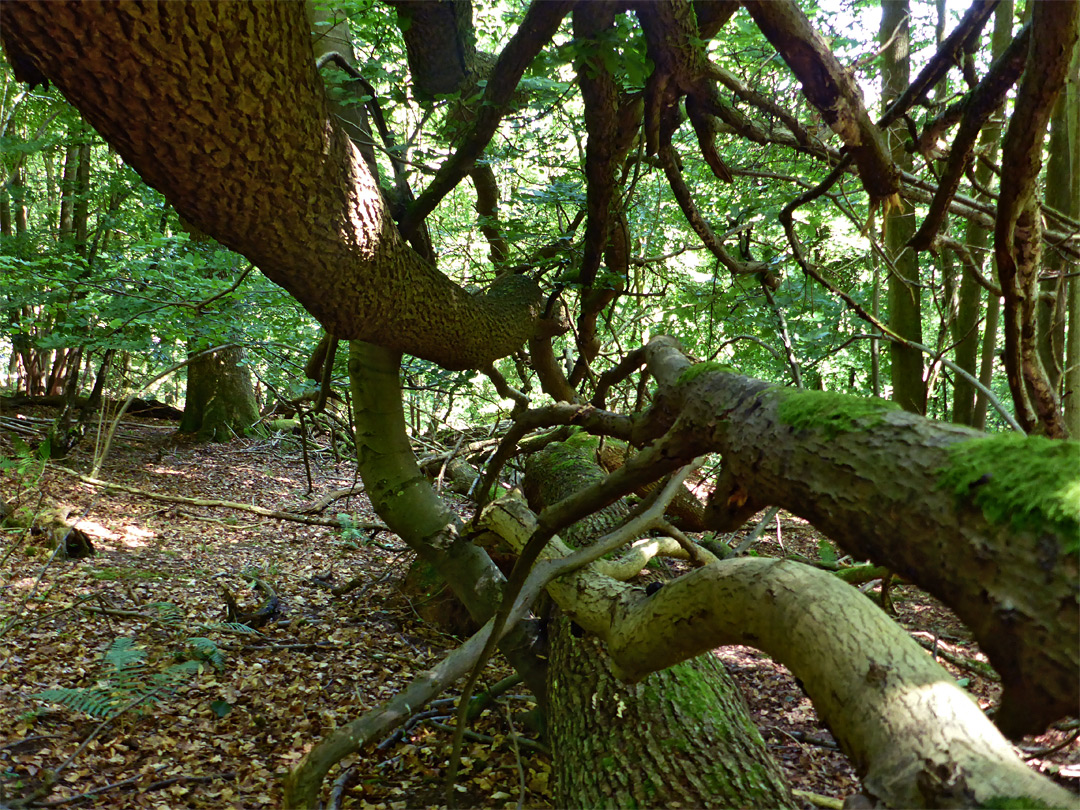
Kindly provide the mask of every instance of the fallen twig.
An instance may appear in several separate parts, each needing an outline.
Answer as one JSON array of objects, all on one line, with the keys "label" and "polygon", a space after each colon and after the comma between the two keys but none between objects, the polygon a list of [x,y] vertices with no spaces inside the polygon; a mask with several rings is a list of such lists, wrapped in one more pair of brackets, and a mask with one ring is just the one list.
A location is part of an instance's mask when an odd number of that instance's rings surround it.
[{"label": "fallen twig", "polygon": [[[233,509],[276,519],[297,522],[309,525],[319,525],[340,528],[340,523],[337,519],[322,518],[277,510],[272,510],[252,505],[236,502],[165,494],[153,492],[88,476],[59,465],[50,465],[50,468],[63,472],[91,485],[126,492],[150,499],[174,503],[182,503],[197,506]],[[356,528],[372,531],[390,531],[385,525],[378,523],[359,523]]]},{"label": "fallen twig", "polygon": [[365,489],[363,485],[359,485],[343,489],[335,490],[321,497],[313,503],[297,510],[300,514],[313,514],[320,513],[335,501],[355,495],[363,493]]},{"label": "fallen twig", "polygon": [[934,655],[942,658],[957,667],[993,682],[1000,682],[1001,678],[991,665],[953,652],[942,646],[940,639],[924,631],[916,631],[911,634],[915,641]]},{"label": "fallen twig", "polygon": [[355,766],[350,766],[344,770],[340,776],[334,780],[331,791],[329,802],[327,806],[328,810],[340,810],[347,786],[349,781],[355,772]]}]

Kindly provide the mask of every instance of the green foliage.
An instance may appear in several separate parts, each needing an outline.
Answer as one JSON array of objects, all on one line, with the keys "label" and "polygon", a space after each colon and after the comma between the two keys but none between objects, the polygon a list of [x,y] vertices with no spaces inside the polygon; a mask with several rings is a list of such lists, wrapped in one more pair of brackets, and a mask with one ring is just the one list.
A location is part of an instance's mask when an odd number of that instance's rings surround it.
[{"label": "green foliage", "polygon": [[342,544],[347,547],[357,548],[361,545],[370,545],[371,541],[371,537],[357,524],[354,517],[347,513],[339,513],[335,516],[340,528],[340,536]]},{"label": "green foliage", "polygon": [[154,670],[148,666],[146,650],[135,646],[133,638],[116,638],[103,657],[103,679],[94,687],[48,689],[35,694],[35,698],[57,703],[100,719],[110,719],[128,707],[148,702],[157,702],[173,693],[176,688],[202,669],[202,664],[197,660],[187,660]]},{"label": "green foliage", "polygon": [[835,565],[838,561],[838,556],[836,551],[831,542],[827,538],[821,537],[818,542],[818,554],[820,562],[830,565]]},{"label": "green foliage", "polygon": [[798,430],[820,429],[830,438],[842,433],[872,426],[881,422],[885,414],[901,409],[892,401],[860,397],[822,391],[801,391],[793,389],[772,389],[779,399],[778,414],[780,420]]},{"label": "green foliage", "polygon": [[948,449],[948,464],[937,471],[939,487],[952,491],[960,501],[975,504],[992,524],[1010,524],[1015,530],[1052,531],[1061,539],[1065,553],[1077,554],[1080,547],[1080,443],[1010,432],[971,439],[953,444]]},{"label": "green foliage", "polygon": [[224,671],[226,667],[224,656],[214,640],[204,637],[188,637],[182,656],[188,662],[203,662],[208,663],[218,671]]},{"label": "green foliage", "polygon": [[161,623],[167,627],[177,627],[184,619],[184,615],[180,608],[173,603],[167,602],[156,602],[148,605],[149,608],[157,613],[158,619]]},{"label": "green foliage", "polygon": [[0,473],[11,471],[15,479],[15,491],[20,494],[25,491],[35,489],[49,459],[51,452],[50,442],[47,435],[36,448],[32,448],[21,438],[16,437],[13,442],[13,457],[0,456]]},{"label": "green foliage", "polygon": [[214,622],[200,625],[203,628],[207,630],[218,630],[240,635],[260,635],[258,630],[242,623],[234,622]]}]

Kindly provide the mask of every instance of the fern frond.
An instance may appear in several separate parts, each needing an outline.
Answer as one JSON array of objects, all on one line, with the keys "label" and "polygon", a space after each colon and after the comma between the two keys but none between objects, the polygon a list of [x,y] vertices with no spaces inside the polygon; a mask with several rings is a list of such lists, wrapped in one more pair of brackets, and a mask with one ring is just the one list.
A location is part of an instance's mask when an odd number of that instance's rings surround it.
[{"label": "fern frond", "polygon": [[96,718],[104,719],[110,716],[119,706],[118,694],[113,689],[90,688],[86,689],[64,688],[44,690],[32,696],[37,699],[58,703],[71,709],[82,712]]},{"label": "fern frond", "polygon": [[131,692],[138,689],[145,677],[146,661],[147,655],[145,649],[134,646],[134,638],[117,638],[113,642],[103,659],[107,669],[105,675],[111,685],[121,692]]},{"label": "fern frond", "polygon": [[116,638],[103,658],[104,663],[114,671],[119,671],[143,664],[146,658],[146,650],[134,646],[135,640],[131,638]]},{"label": "fern frond", "polygon": [[147,605],[158,613],[158,619],[163,625],[172,626],[179,624],[184,618],[184,614],[181,608],[170,602],[157,602]]},{"label": "fern frond", "polygon": [[[177,687],[202,670],[204,665],[201,660],[189,660],[174,664],[161,671],[152,672],[147,669],[147,654],[145,650],[134,646],[134,638],[116,638],[103,657],[107,673],[101,685],[85,688],[64,688],[43,690],[32,697],[57,703],[97,718],[105,719],[116,716],[120,711],[144,702],[157,702],[174,693]],[[193,657],[201,658],[217,668],[223,669],[225,664],[224,656],[211,639],[195,638],[189,640],[189,647],[201,654]]]},{"label": "fern frond", "polygon": [[258,630],[242,623],[234,622],[214,622],[214,623],[199,624],[200,628],[206,630],[217,630],[242,635],[260,635]]},{"label": "fern frond", "polygon": [[225,667],[225,659],[223,654],[216,643],[211,639],[203,637],[188,637],[185,655],[192,661],[203,661],[208,662],[219,671],[223,671]]}]

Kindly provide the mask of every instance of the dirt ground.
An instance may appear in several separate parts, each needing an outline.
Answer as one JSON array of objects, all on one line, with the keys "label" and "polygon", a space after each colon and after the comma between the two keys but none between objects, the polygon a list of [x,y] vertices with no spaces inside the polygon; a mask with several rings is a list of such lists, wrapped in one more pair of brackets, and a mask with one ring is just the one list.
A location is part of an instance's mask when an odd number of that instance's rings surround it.
[{"label": "dirt ground", "polygon": [[[4,530],[0,543],[0,806],[40,789],[45,773],[62,768],[57,783],[36,806],[135,808],[258,808],[279,806],[281,779],[324,733],[388,699],[457,643],[419,620],[418,608],[398,587],[413,556],[393,534],[359,531],[354,524],[379,523],[363,494],[336,501],[308,516],[314,523],[274,519],[233,508],[167,501],[99,487],[24,457],[20,465],[0,471],[0,497],[34,510],[44,496],[68,504],[97,551],[93,557],[69,561],[54,559],[39,539],[17,530]],[[313,456],[310,490],[298,441],[289,435],[204,446],[176,439],[172,423],[135,419],[125,421],[100,478],[161,495],[232,502],[299,513],[330,492],[356,486],[355,463],[324,448]],[[735,647],[716,651],[741,685],[753,715],[795,788],[833,801],[833,806],[858,788],[854,772],[788,671],[753,649]],[[343,807],[397,809],[441,805],[453,693],[375,749],[349,761],[340,801]],[[550,807],[550,762],[541,743],[514,745],[516,734],[530,735],[512,718],[532,705],[526,693],[506,696],[508,711],[485,714],[467,745],[459,807]],[[996,698],[996,685],[965,662],[985,660],[949,611],[911,586],[896,586],[892,594],[900,623],[926,645],[960,663],[943,662],[987,708]],[[1024,742],[1023,751],[1037,767],[1077,790],[1080,783],[1080,747],[1075,720]],[[755,547],[762,555],[800,554],[817,560],[820,537],[802,520],[784,514]],[[280,611],[255,634],[226,623],[225,589],[247,610],[265,596],[250,585],[256,579],[269,584],[280,599]],[[18,461],[16,437],[39,428],[50,412],[2,413],[0,457]],[[103,700],[128,709],[107,722],[38,694],[65,688],[68,702]],[[89,471],[94,447],[89,439],[66,464],[81,472]],[[336,597],[327,588],[355,581],[353,590]],[[510,673],[505,664],[495,662],[491,682]],[[351,515],[343,529],[337,514]]]}]

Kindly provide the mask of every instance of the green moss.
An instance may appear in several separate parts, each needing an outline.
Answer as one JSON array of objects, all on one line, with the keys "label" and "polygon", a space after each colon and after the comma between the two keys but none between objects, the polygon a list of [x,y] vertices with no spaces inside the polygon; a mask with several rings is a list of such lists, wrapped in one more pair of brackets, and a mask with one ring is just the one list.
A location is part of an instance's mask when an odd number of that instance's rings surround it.
[{"label": "green moss", "polygon": [[778,414],[781,421],[799,430],[820,429],[830,438],[842,433],[878,424],[886,413],[901,409],[897,403],[887,400],[860,397],[830,392],[801,390],[786,388],[773,389],[779,399]]},{"label": "green moss", "polygon": [[1080,444],[1017,433],[1008,433],[976,438],[952,445],[948,450],[949,463],[937,471],[940,487],[949,489],[959,498],[979,506],[988,520],[996,524],[1010,523],[1017,530],[1053,531],[1063,540],[1065,553],[1077,553],[1080,549]]},{"label": "green moss", "polygon": [[711,372],[738,373],[737,369],[732,366],[713,361],[706,361],[691,365],[681,373],[677,381],[677,385],[684,385],[689,383],[704,373]]},{"label": "green moss", "polygon": [[579,432],[572,435],[563,442],[553,444],[541,451],[547,459],[546,464],[550,473],[558,473],[585,466],[591,466],[591,453],[595,451],[599,438],[583,432]]},{"label": "green moss", "polygon": [[984,808],[993,808],[996,810],[1043,810],[1044,808],[1048,810],[1051,806],[1038,799],[1030,797],[1015,797],[995,796],[983,802],[980,806]]}]

